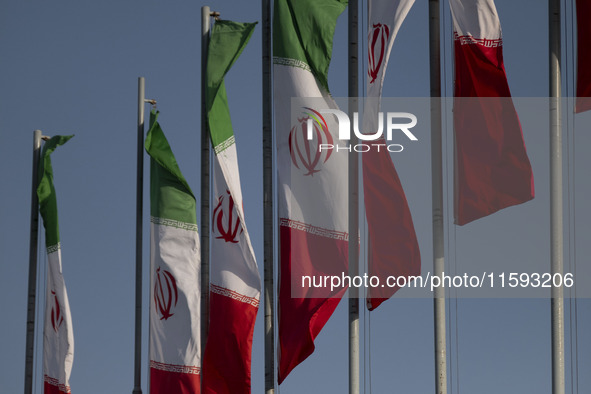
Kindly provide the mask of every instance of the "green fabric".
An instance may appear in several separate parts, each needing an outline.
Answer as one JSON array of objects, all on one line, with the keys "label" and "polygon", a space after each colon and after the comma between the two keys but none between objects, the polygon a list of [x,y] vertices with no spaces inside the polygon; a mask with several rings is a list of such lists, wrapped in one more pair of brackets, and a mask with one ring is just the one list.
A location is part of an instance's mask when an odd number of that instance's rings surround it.
[{"label": "green fabric", "polygon": [[273,47],[273,57],[278,58],[293,59],[306,64],[322,86],[328,91],[328,71],[332,55],[333,39],[337,18],[345,9],[347,5],[347,0],[275,0],[274,4]]},{"label": "green fabric", "polygon": [[57,147],[65,143],[74,136],[55,136],[48,140],[44,145],[39,163],[37,194],[39,202],[41,216],[42,216],[46,234],[46,248],[57,245],[60,241],[59,236],[59,226],[57,212],[57,203],[56,194],[53,181],[53,173],[50,155]]},{"label": "green fabric", "polygon": [[152,110],[150,116],[150,128],[146,136],[145,149],[151,158],[150,165],[150,178],[151,216],[158,218],[172,220],[196,225],[196,199],[181,172],[167,140],[157,120],[159,112]]},{"label": "green fabric", "polygon": [[240,55],[248,42],[254,30],[256,23],[240,23],[228,21],[217,21],[213,28],[208,48],[207,63],[207,74],[206,107],[212,144],[214,148],[233,136],[233,132],[224,82],[224,77],[234,63]]}]

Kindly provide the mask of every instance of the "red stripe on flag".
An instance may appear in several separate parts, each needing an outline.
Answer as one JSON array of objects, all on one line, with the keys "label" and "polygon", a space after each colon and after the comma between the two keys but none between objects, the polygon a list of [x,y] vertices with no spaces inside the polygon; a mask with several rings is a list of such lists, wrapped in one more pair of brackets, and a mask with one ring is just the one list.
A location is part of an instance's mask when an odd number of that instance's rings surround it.
[{"label": "red stripe on flag", "polygon": [[455,140],[455,210],[456,224],[462,225],[491,214],[501,209],[531,200],[534,196],[533,174],[525,147],[520,123],[512,101],[503,63],[502,46],[486,46],[474,43],[462,45],[462,40],[455,39],[455,81],[454,118]]},{"label": "red stripe on flag", "polygon": [[576,0],[577,24],[577,96],[575,112],[579,113],[591,109],[591,25],[588,20],[591,13],[591,1],[587,0]]},{"label": "red stripe on flag", "polygon": [[70,394],[71,392],[70,387],[63,384],[60,384],[58,380],[50,377],[48,375],[44,375],[44,394]]},{"label": "red stripe on flag", "polygon": [[334,238],[318,235],[312,230],[304,225],[280,225],[280,261],[281,267],[279,297],[279,364],[278,379],[279,385],[296,366],[305,360],[315,349],[314,340],[333,313],[347,288],[339,287],[331,291],[330,286],[302,287],[302,276],[322,277],[327,276],[340,276],[348,274],[348,241],[336,233]]},{"label": "red stripe on flag", "polygon": [[210,291],[210,313],[209,332],[203,358],[203,393],[230,394],[251,393],[251,361],[253,333],[258,308],[249,303]]},{"label": "red stripe on flag", "polygon": [[[409,207],[400,181],[388,151],[383,149],[365,152],[362,157],[363,167],[364,200],[369,233],[369,245],[370,249],[368,267],[368,275],[379,277],[381,286],[368,288],[367,307],[370,311],[377,308],[381,303],[390,298],[399,288],[385,285],[389,276],[401,276],[420,275],[421,269],[420,252]],[[375,142],[386,145],[384,139]]]},{"label": "red stripe on flag", "polygon": [[[169,370],[165,370],[160,368],[150,367],[150,394],[169,394],[173,393],[178,394],[200,394],[200,375],[195,373],[191,373],[177,372]],[[178,367],[183,368],[183,366],[170,366],[173,367]]]},{"label": "red stripe on flag", "polygon": [[46,382],[44,382],[44,394],[69,394],[70,392],[71,391],[67,391],[59,390],[61,389],[57,386],[52,385]]}]

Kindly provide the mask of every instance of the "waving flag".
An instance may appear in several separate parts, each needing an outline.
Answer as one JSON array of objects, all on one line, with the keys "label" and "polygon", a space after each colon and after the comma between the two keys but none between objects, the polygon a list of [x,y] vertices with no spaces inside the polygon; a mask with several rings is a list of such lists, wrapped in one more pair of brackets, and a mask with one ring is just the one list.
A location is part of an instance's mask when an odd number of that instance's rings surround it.
[{"label": "waving flag", "polygon": [[199,393],[201,369],[200,352],[200,248],[196,216],[196,205],[195,198],[180,170],[166,138],[157,120],[158,112],[152,111],[150,117],[150,126],[145,143],[146,150],[151,157],[150,164],[151,256],[150,273],[150,296],[149,381],[151,394],[166,394],[171,393],[190,394]]},{"label": "waving flag", "polygon": [[[346,1],[328,0],[275,0],[273,29],[274,89],[278,177],[280,268],[279,281],[279,384],[283,381],[292,369],[308,357],[314,350],[314,340],[334,311],[346,289],[325,287],[317,288],[302,283],[302,277],[320,275],[340,275],[348,269],[348,203],[347,152],[320,151],[320,144],[337,140],[337,125],[333,115],[321,115],[320,110],[338,108],[328,92],[327,76],[332,50],[332,40],[337,18],[346,7]],[[291,98],[319,98],[291,112]],[[312,139],[307,138],[307,128],[311,129]]]},{"label": "waving flag", "polygon": [[44,144],[40,165],[40,177],[37,190],[41,214],[46,233],[46,246],[48,257],[47,283],[44,330],[43,355],[44,393],[49,394],[71,393],[69,382],[73,361],[74,343],[72,321],[67,293],[62,273],[61,250],[58,219],[56,194],[53,182],[53,173],[50,155],[57,147],[66,143],[73,136],[55,136]]},{"label": "waving flag", "polygon": [[533,174],[524,143],[520,122],[512,102],[503,62],[501,26],[493,0],[449,0],[454,24],[455,60],[454,122],[455,134],[455,208],[456,224],[462,225],[491,214],[501,209],[531,200],[534,196]]},{"label": "waving flag", "polygon": [[591,25],[588,19],[591,14],[591,1],[587,0],[576,0],[577,26],[577,91],[576,112],[582,112],[591,109]]},{"label": "waving flag", "polygon": [[254,29],[256,23],[239,23],[228,21],[217,21],[214,25],[208,49],[207,78],[207,108],[210,132],[215,154],[214,163],[214,196],[212,226],[210,282],[210,311],[208,337],[203,356],[203,393],[222,394],[251,393],[251,360],[253,333],[260,296],[261,282],[257,264],[245,223],[236,148],[223,78],[247,44]]},{"label": "waving flag", "polygon": [[[388,276],[399,276],[420,275],[420,252],[408,204],[399,178],[387,149],[365,151],[362,156],[363,170],[364,200],[369,233],[369,246],[368,275],[380,277],[380,283],[385,283]],[[378,128],[377,122],[385,72],[393,43],[401,25],[415,0],[368,0],[369,13],[367,98],[364,111],[363,130],[365,134],[374,134]],[[399,289],[394,287],[369,287],[366,303],[368,310],[374,310],[384,301],[393,295]],[[383,139],[375,143],[385,143]]]},{"label": "waving flag", "polygon": [[[384,78],[392,47],[398,32],[408,13],[416,0],[368,0],[368,62],[367,97],[381,97]],[[380,106],[375,107],[376,113]],[[369,118],[374,122],[373,118]]]}]

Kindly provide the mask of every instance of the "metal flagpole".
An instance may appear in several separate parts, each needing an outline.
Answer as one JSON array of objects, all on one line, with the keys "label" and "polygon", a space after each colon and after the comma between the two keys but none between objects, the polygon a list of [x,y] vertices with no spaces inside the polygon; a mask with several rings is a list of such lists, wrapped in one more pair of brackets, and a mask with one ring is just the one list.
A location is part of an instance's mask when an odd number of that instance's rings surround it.
[{"label": "metal flagpole", "polygon": [[[442,138],[441,111],[440,39],[440,5],[439,0],[429,0],[429,29],[431,120],[432,195],[433,239],[433,276],[442,276],[444,269],[444,238],[443,215]],[[439,287],[434,289],[434,334],[435,356],[435,370],[436,394],[447,394],[446,333],[445,288]]]},{"label": "metal flagpole", "polygon": [[142,321],[142,259],[143,217],[143,171],[144,167],[143,163],[144,151],[144,133],[145,103],[149,103],[155,105],[157,101],[150,99],[145,99],[145,77],[138,77],[138,111],[137,134],[137,170],[136,193],[136,267],[135,290],[135,338],[134,369],[134,385],[133,394],[141,394],[141,345],[142,331],[141,327]]},{"label": "metal flagpole", "polygon": [[36,293],[37,269],[38,239],[38,218],[39,214],[37,190],[38,178],[38,167],[39,163],[42,134],[41,130],[34,130],[32,170],[31,218],[30,221],[30,243],[29,266],[28,290],[26,336],[25,374],[24,394],[31,394],[33,386],[34,350],[35,334],[35,315]]},{"label": "metal flagpole", "polygon": [[[560,29],[561,23],[560,0],[549,0],[549,67],[550,73],[549,82],[550,108],[550,167],[551,209],[551,270],[553,277],[557,274],[563,276],[563,235],[562,146],[561,113],[561,72],[560,68],[561,48],[561,34]],[[564,306],[562,282],[560,287],[552,287],[551,297],[552,331],[552,394],[565,394],[564,328]]]},{"label": "metal flagpole", "polygon": [[[359,163],[357,153],[349,154],[349,168],[348,172],[349,190],[349,210],[348,214],[349,226],[349,241],[348,245],[349,275],[353,277],[359,274],[358,258],[359,252],[358,236],[359,232],[359,195],[358,184],[359,180],[358,167]],[[360,387],[360,376],[359,354],[360,350],[359,339],[359,289],[353,286],[349,290],[349,394],[358,394]],[[358,0],[350,0],[348,12],[349,23],[348,36],[348,81],[349,111],[350,115],[358,110]],[[353,146],[357,144],[357,136],[353,133],[349,144]]]},{"label": "metal flagpole", "polygon": [[263,125],[263,192],[264,226],[264,318],[265,340],[265,394],[273,394],[275,386],[274,307],[274,266],[273,243],[273,152],[272,125],[272,93],[271,70],[272,66],[271,57],[271,0],[262,0],[262,59],[263,107],[262,111]]},{"label": "metal flagpole", "polygon": [[206,97],[207,76],[206,71],[207,59],[210,30],[210,20],[211,14],[209,5],[201,8],[202,23],[201,52],[201,194],[201,230],[200,234],[201,260],[201,345],[202,353],[208,337],[209,319],[209,207],[210,183],[210,148],[209,129],[207,120]]},{"label": "metal flagpole", "polygon": [[141,394],[141,339],[142,331],[141,327],[142,319],[142,239],[143,235],[142,228],[143,223],[142,219],[143,211],[143,168],[144,122],[145,88],[145,79],[142,77],[138,77],[138,111],[137,134],[137,169],[136,192],[136,267],[135,290],[135,345],[134,368],[134,385],[133,394]]}]

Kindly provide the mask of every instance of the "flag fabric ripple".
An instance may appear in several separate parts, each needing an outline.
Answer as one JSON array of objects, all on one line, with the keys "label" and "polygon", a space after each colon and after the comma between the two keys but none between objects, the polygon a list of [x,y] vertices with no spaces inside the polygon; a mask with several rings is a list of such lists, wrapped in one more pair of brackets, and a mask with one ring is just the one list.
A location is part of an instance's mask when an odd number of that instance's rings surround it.
[{"label": "flag fabric ripple", "polygon": [[71,393],[69,382],[73,363],[74,343],[72,321],[68,297],[62,271],[61,249],[57,211],[57,202],[55,188],[53,182],[53,172],[50,155],[57,147],[66,143],[73,136],[54,136],[44,145],[39,165],[40,169],[37,193],[46,236],[46,247],[48,258],[44,329],[43,340],[43,360],[44,394],[56,394]]},{"label": "flag fabric ripple", "polygon": [[454,29],[455,73],[454,108],[455,154],[455,224],[462,225],[491,214],[501,209],[526,202],[534,197],[533,174],[525,146],[520,122],[512,101],[503,61],[501,26],[493,0],[450,0]]},{"label": "flag fabric ripple", "polygon": [[[362,158],[365,212],[368,224],[369,238],[368,275],[378,277],[384,284],[389,276],[409,276],[420,275],[421,269],[420,251],[410,211],[403,188],[389,153],[386,149],[374,149],[363,153]],[[415,0],[368,0],[368,58],[367,97],[364,108],[363,133],[372,134],[378,129],[377,120],[380,107],[384,77],[391,50],[396,36]],[[398,287],[369,287],[366,302],[367,309],[373,310],[395,293]],[[385,140],[381,139],[374,142],[385,144]]]},{"label": "flag fabric ripple", "polygon": [[[231,121],[224,82],[224,77],[246,46],[254,30],[256,23],[241,23],[218,20],[213,27],[208,50],[206,104],[210,134],[214,151],[213,170],[213,196],[211,225],[209,330],[203,358],[203,392],[215,394],[245,394],[251,392],[251,363],[253,334],[260,298],[261,282],[257,264],[245,222],[239,173],[236,143]],[[246,133],[251,132],[241,123],[239,127]]]},{"label": "flag fabric ripple", "polygon": [[[346,153],[319,151],[320,144],[336,140],[338,127],[332,115],[320,115],[320,109],[337,109],[336,102],[329,96],[327,77],[332,51],[332,42],[337,18],[345,9],[347,1],[327,0],[275,0],[273,27],[274,97],[278,175],[279,255],[280,260],[278,317],[279,355],[278,382],[282,382],[294,368],[313,353],[315,339],[332,314],[346,290],[345,288],[315,287],[301,282],[304,276],[340,275],[348,269],[348,180],[347,176],[348,160]],[[292,98],[316,98],[292,111]],[[307,139],[306,131],[309,125],[313,126],[312,139]]]},{"label": "flag fabric ripple", "polygon": [[200,247],[196,216],[196,200],[180,170],[167,140],[158,121],[158,113],[153,110],[150,116],[150,128],[146,137],[145,148],[150,157],[150,213],[151,217],[150,302],[149,318],[150,324],[149,347],[149,393],[154,394],[191,394],[200,393],[201,376],[200,343]]}]

